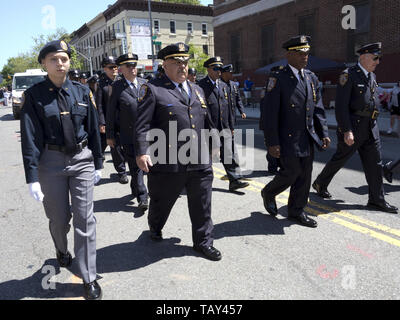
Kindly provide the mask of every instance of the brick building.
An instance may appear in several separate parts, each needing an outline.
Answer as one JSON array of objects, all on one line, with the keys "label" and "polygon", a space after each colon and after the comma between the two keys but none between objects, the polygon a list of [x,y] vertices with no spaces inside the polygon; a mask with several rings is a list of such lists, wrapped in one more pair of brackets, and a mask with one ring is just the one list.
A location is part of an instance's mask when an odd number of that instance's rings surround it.
[{"label": "brick building", "polygon": [[[376,73],[379,83],[392,83],[400,80],[400,0],[214,0],[214,22],[215,48],[216,54],[222,56],[226,63],[232,63],[235,67],[239,80],[244,80],[249,74],[258,86],[263,86],[265,82],[265,75],[258,76],[254,74],[257,69],[286,57],[282,45],[289,37],[301,34],[306,34],[312,36],[312,54],[317,57],[346,63],[348,66],[357,61],[356,48],[361,44],[382,41],[384,58]],[[343,30],[342,25],[342,19],[347,15],[342,13],[342,8],[346,5],[352,5],[356,10],[356,16],[357,26],[355,30]],[[336,84],[338,73],[320,73],[319,78],[325,81],[330,80]]]}]

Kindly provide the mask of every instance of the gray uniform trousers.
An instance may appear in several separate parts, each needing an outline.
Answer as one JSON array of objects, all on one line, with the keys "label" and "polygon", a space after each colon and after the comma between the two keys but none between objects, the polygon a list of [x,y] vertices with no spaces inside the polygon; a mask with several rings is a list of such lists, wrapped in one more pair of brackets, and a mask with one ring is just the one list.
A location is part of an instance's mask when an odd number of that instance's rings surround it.
[{"label": "gray uniform trousers", "polygon": [[94,171],[95,173],[93,158],[91,150],[86,147],[83,151],[73,156],[70,156],[58,151],[44,150],[39,165],[39,179],[44,197],[43,203],[46,215],[50,221],[49,224],[50,232],[56,248],[63,253],[66,253],[68,248],[67,235],[70,229],[70,221],[73,216],[74,238],[74,252],[80,274],[85,283],[89,283],[96,280],[96,221],[93,210]]}]

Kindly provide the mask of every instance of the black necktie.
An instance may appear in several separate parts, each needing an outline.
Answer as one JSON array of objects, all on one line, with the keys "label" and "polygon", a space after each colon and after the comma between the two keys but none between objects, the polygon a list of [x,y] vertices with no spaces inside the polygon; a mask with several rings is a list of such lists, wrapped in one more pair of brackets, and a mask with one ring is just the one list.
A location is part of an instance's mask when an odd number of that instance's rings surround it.
[{"label": "black necktie", "polygon": [[64,136],[64,144],[66,148],[67,153],[74,153],[76,149],[77,141],[76,143],[75,131],[72,120],[70,111],[68,109],[68,104],[66,99],[63,93],[63,88],[57,90],[57,96],[58,106],[60,110],[60,115]]},{"label": "black necktie", "polygon": [[179,87],[181,90],[182,95],[184,99],[186,105],[189,105],[190,101],[190,99],[187,93],[183,87],[183,86],[182,82],[180,85],[179,83]]}]

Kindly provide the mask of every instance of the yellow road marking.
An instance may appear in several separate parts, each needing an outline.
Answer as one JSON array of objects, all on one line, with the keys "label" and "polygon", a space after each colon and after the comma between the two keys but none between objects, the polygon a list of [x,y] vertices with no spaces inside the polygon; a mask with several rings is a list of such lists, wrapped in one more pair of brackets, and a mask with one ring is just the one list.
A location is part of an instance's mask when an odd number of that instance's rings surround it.
[{"label": "yellow road marking", "polygon": [[[308,201],[310,205],[329,212],[329,213],[317,210],[309,206],[304,209],[307,212],[329,221],[343,226],[354,231],[362,233],[395,246],[400,247],[400,240],[396,239],[384,234],[337,217],[338,216],[352,220],[378,230],[400,237],[400,230],[389,227],[343,211],[312,201]],[[252,180],[246,180],[251,186],[245,188],[251,191],[258,192],[266,185]],[[285,205],[288,203],[289,192],[285,191],[276,197],[276,201]],[[215,167],[213,167],[215,177],[220,178],[224,176],[215,172],[219,172],[225,175],[225,171]]]}]

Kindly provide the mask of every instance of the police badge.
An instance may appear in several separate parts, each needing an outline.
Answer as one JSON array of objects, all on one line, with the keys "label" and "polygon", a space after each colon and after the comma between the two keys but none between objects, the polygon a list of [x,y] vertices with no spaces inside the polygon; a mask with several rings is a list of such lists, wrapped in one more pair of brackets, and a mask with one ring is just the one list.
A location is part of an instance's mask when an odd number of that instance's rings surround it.
[{"label": "police badge", "polygon": [[142,85],[140,89],[139,94],[138,102],[142,102],[146,96],[148,91],[148,89],[147,85],[143,84],[145,85]]},{"label": "police badge", "polygon": [[61,48],[65,51],[69,50],[68,49],[68,48],[67,44],[63,41],[61,41],[60,44]]},{"label": "police badge", "polygon": [[273,77],[270,77],[269,82],[267,88],[267,92],[271,92],[275,87],[277,82],[277,79]]},{"label": "police badge", "polygon": [[339,82],[341,86],[343,86],[347,83],[348,79],[348,73],[343,73],[340,77]]}]

